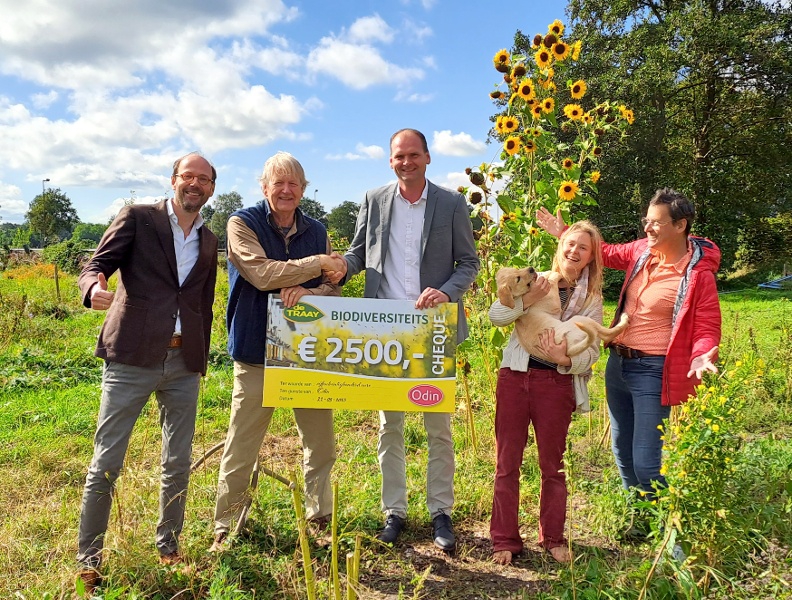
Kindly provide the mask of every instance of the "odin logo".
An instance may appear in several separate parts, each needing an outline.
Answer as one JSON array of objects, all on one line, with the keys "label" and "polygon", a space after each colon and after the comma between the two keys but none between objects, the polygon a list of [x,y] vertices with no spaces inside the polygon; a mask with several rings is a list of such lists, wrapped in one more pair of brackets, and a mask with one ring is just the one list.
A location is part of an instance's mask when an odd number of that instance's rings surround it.
[{"label": "odin logo", "polygon": [[435,386],[427,384],[422,384],[411,388],[408,392],[408,399],[415,405],[426,407],[434,406],[442,402],[444,395],[441,389]]}]

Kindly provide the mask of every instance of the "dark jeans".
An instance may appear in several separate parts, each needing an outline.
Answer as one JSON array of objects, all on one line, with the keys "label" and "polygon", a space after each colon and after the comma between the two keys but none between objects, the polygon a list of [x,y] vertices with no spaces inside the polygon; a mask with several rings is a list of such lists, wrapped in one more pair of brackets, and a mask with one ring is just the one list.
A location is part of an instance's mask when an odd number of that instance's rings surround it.
[{"label": "dark jeans", "polygon": [[624,358],[611,351],[607,364],[605,376],[606,392],[611,424],[612,449],[625,489],[636,488],[649,493],[653,492],[652,481],[662,487],[667,484],[660,472],[663,442],[661,438],[662,432],[657,428],[670,414],[670,406],[661,406],[662,375],[665,357]]}]

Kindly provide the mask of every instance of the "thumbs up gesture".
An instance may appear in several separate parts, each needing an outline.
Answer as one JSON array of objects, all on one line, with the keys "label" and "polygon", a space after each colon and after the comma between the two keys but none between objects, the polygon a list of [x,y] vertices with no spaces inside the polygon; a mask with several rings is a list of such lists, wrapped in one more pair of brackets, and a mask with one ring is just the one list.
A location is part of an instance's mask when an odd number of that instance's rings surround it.
[{"label": "thumbs up gesture", "polygon": [[100,272],[97,277],[97,283],[91,288],[91,308],[95,310],[107,310],[110,306],[114,298],[114,292],[108,290],[107,280],[104,274]]}]

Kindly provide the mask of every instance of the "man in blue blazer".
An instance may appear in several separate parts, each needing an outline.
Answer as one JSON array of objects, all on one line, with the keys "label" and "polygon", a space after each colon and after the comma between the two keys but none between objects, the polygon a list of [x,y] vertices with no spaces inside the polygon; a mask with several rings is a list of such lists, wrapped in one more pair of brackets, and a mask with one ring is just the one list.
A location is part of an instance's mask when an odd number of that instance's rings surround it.
[{"label": "man in blue blazer", "polygon": [[[426,167],[431,161],[425,136],[415,129],[404,129],[395,133],[390,139],[390,165],[397,177],[397,182],[367,192],[358,216],[355,235],[349,250],[345,255],[347,270],[344,281],[365,269],[365,298],[414,300],[417,309],[430,308],[442,302],[457,302],[459,307],[457,343],[467,338],[467,326],[461,297],[476,277],[480,264],[478,259],[467,205],[463,195],[437,186],[425,179]],[[451,518],[453,503],[454,454],[450,413],[423,413],[429,448],[427,482],[427,504],[433,523],[434,543],[446,552],[456,548]],[[405,525],[407,516],[407,499],[403,412],[381,411],[378,452],[382,477],[382,507],[386,516],[385,527],[377,537],[386,544],[395,542]]]}]

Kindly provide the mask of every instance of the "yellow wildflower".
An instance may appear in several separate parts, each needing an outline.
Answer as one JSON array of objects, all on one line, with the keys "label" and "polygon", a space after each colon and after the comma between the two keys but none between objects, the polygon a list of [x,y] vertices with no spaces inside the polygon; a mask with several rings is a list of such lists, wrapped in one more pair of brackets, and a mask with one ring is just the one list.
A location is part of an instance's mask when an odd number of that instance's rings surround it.
[{"label": "yellow wildflower", "polygon": [[574,199],[577,194],[578,188],[578,183],[569,180],[562,182],[558,192],[559,196],[562,200],[570,201]]}]

